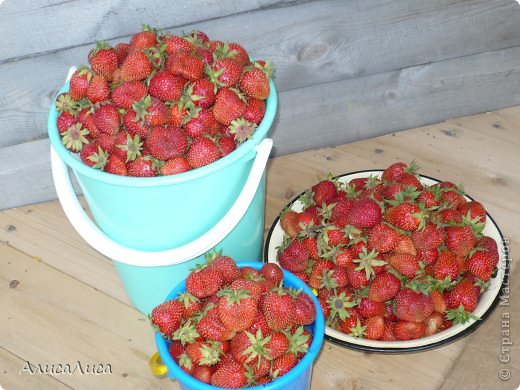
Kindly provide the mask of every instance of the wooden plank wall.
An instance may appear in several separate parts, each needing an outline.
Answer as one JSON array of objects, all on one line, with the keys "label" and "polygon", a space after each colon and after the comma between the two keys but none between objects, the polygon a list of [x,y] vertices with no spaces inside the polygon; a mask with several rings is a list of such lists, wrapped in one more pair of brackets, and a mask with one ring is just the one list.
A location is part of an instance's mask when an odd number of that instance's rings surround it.
[{"label": "wooden plank wall", "polygon": [[0,202],[0,210],[56,198],[50,173],[46,120],[52,98],[71,66],[85,63],[88,51],[98,40],[125,41],[145,23],[176,33],[199,29],[218,39],[241,42],[255,58],[271,58],[276,65],[275,82],[279,95],[278,113],[271,134],[275,142],[274,156],[318,147],[340,144],[463,116],[520,104],[520,6],[515,0],[373,0],[297,1],[286,0],[224,1],[198,0],[189,2],[161,0],[145,4],[139,1],[93,0],[6,0],[0,3]]}]

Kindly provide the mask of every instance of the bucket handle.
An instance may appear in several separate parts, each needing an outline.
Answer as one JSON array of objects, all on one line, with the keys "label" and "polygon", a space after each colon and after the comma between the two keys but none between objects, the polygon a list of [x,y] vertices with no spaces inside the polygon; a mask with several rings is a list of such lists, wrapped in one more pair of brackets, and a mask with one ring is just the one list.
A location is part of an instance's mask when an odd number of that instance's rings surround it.
[{"label": "bucket handle", "polygon": [[87,243],[99,252],[110,258],[129,265],[142,266],[162,266],[178,264],[195,258],[209,251],[226,237],[242,219],[254,197],[263,175],[273,143],[272,139],[263,139],[256,148],[256,156],[245,185],[233,205],[220,221],[208,231],[193,241],[182,246],[162,251],[142,251],[126,247],[114,241],[98,228],[85,212],[75,193],[66,164],[62,161],[51,145],[51,162],[52,172],[57,194],[63,209],[71,224]]}]

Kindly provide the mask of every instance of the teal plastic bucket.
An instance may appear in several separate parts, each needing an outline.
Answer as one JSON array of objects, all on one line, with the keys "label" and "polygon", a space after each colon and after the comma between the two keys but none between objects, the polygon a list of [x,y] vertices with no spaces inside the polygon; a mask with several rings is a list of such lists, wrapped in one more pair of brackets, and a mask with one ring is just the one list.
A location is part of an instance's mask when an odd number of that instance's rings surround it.
[{"label": "teal plastic bucket", "polygon": [[[233,152],[218,161],[198,169],[171,176],[140,178],[113,175],[87,166],[63,146],[56,124],[58,114],[53,103],[50,110],[48,121],[48,132],[51,145],[51,162],[54,182],[60,202],[70,222],[85,240],[95,249],[114,260],[117,271],[134,306],[147,315],[167,295],[173,282],[182,280],[196,263],[202,262],[204,253],[214,248],[220,249],[238,261],[260,259],[263,238],[265,199],[265,167],[272,145],[272,140],[265,138],[275,117],[277,106],[276,89],[271,81],[271,93],[267,100],[265,116],[252,138],[242,144]],[[75,195],[69,175],[69,168],[77,179],[95,223],[87,216]],[[69,85],[67,81],[57,94],[68,91]],[[69,72],[69,78],[74,71],[73,67]]]},{"label": "teal plastic bucket", "polygon": [[[313,335],[313,339],[308,351],[305,355],[292,370],[268,384],[251,387],[247,388],[250,390],[301,390],[310,389],[313,363],[321,349],[323,343],[325,326],[323,313],[315,296],[306,284],[293,274],[287,271],[283,270],[284,278],[284,286],[301,289],[311,297],[317,309],[316,319],[313,323],[306,327]],[[160,333],[156,332],[155,337],[156,344],[161,361],[166,367],[166,372],[171,379],[176,379],[183,390],[218,390],[220,388],[201,382],[188,374],[180,368],[170,355],[168,350],[170,342],[164,338]],[[186,289],[184,281],[175,287],[167,297],[166,300],[173,299]],[[256,262],[243,262],[239,264],[240,267],[249,266],[259,270],[263,264]]]}]

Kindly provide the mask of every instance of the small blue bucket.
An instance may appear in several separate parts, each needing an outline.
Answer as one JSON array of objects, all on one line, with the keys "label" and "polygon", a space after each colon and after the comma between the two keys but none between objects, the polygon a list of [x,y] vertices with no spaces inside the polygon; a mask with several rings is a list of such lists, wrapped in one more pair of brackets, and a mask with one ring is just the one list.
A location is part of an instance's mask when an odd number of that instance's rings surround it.
[{"label": "small blue bucket", "polygon": [[[238,261],[260,259],[264,230],[265,192],[265,168],[272,145],[272,140],[265,138],[275,116],[277,105],[277,97],[275,87],[271,81],[271,92],[266,102],[266,113],[252,138],[240,145],[235,151],[211,164],[191,171],[169,176],[142,178],[118,176],[89,167],[64,147],[56,125],[58,114],[53,103],[48,120],[48,132],[51,145],[51,162],[54,181],[59,200],[69,220],[82,237],[96,250],[112,259],[133,305],[147,315],[152,308],[164,300],[173,283],[180,282],[196,264],[204,261],[204,254],[213,248],[220,249]],[[77,179],[95,223],[87,215],[76,197],[69,174],[69,168]],[[68,91],[70,83],[66,83],[57,94]],[[73,67],[69,72],[68,80],[74,72]]]},{"label": "small blue bucket", "polygon": [[[317,313],[315,321],[306,327],[313,335],[313,339],[308,351],[293,369],[284,375],[267,384],[247,388],[250,390],[299,390],[310,389],[312,371],[313,363],[321,349],[324,337],[324,317],[318,301],[310,289],[306,284],[293,274],[283,270],[284,278],[284,286],[302,290],[311,297],[317,309]],[[176,379],[183,390],[218,390],[220,388],[201,382],[188,374],[180,368],[168,352],[170,342],[164,338],[158,331],[155,336],[156,343],[161,361],[167,367],[161,371],[166,372],[171,379]],[[165,300],[173,299],[186,289],[185,282],[180,282],[171,292]],[[257,262],[240,262],[239,267],[249,266],[259,270],[263,265]],[[149,364],[154,365],[154,357]],[[160,371],[155,368],[154,371]]]}]

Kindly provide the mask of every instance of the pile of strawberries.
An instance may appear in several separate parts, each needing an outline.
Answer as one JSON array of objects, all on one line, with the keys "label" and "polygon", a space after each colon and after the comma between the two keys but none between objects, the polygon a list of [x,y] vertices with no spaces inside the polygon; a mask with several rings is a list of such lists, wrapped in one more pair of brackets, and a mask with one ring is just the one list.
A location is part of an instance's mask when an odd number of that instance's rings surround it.
[{"label": "pile of strawberries", "polygon": [[57,125],[63,144],[74,153],[78,153],[85,164],[113,174],[143,177],[176,174],[207,165],[230,153],[252,135],[264,117],[266,106],[265,100],[270,93],[271,64],[264,61],[251,61],[247,52],[239,43],[210,40],[204,32],[196,31],[183,36],[160,32],[145,25],[144,30],[134,34],[128,43],[121,42],[112,47],[106,42],[100,42],[88,54],[89,66],[80,66],[71,77],[69,91],[57,97],[56,106],[59,113]]},{"label": "pile of strawberries", "polygon": [[387,341],[416,339],[431,335],[457,324],[477,318],[471,313],[476,309],[479,297],[487,288],[495,272],[499,257],[496,240],[482,234],[486,219],[486,209],[476,200],[468,201],[460,187],[446,181],[430,186],[423,185],[414,165],[400,162],[390,166],[378,177],[356,178],[344,183],[329,177],[316,184],[298,199],[304,207],[301,213],[287,208],[281,213],[280,222],[284,235],[283,242],[277,253],[277,262],[285,269],[294,273],[315,290],[329,327],[356,337]]},{"label": "pile of strawberries", "polygon": [[263,264],[259,270],[247,266],[239,268],[232,258],[214,252],[207,255],[206,264],[190,272],[186,280],[186,290],[177,297],[154,308],[150,316],[151,322],[165,338],[171,340],[169,351],[172,358],[183,370],[202,382],[225,388],[238,388],[268,383],[292,369],[306,353],[312,341],[312,335],[304,326],[315,322],[317,308],[312,299],[302,291],[284,287],[282,269],[274,263]]}]

